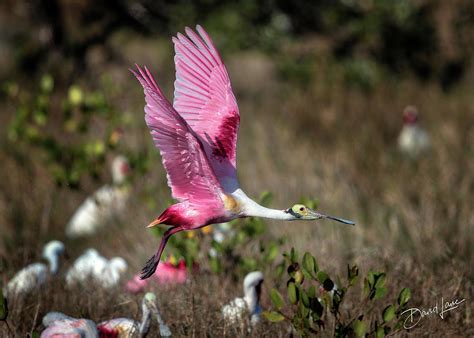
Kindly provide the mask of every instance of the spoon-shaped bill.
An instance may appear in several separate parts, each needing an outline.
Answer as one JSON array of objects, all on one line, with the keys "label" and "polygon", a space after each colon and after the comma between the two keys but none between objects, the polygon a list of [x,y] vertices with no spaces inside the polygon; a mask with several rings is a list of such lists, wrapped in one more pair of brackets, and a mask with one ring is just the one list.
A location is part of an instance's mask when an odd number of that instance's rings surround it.
[{"label": "spoon-shaped bill", "polygon": [[345,224],[354,225],[355,225],[355,222],[348,220],[347,220],[340,218],[327,215],[325,215],[325,218],[340,222]]}]

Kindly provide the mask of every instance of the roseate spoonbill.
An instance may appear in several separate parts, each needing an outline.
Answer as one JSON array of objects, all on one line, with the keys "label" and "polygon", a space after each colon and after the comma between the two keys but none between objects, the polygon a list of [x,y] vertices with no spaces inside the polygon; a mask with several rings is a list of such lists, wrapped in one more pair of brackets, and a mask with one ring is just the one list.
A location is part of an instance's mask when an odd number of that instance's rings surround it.
[{"label": "roseate spoonbill", "polygon": [[65,337],[78,338],[98,338],[98,332],[95,324],[92,320],[84,319],[78,319],[71,317],[59,312],[48,312],[43,318],[42,322],[46,329],[41,333],[41,338]]},{"label": "roseate spoonbill", "polygon": [[110,260],[102,256],[94,249],[87,249],[81,256],[77,258],[72,267],[68,271],[66,275],[66,282],[68,286],[78,283],[84,283],[90,279],[92,280],[104,288],[111,288],[117,285],[120,281],[121,276],[126,272],[128,266],[125,260],[120,257],[111,258]]},{"label": "roseate spoonbill", "polygon": [[226,321],[227,322],[232,325],[241,324],[245,323],[246,317],[247,315],[252,326],[256,325],[260,319],[261,308],[259,304],[261,289],[261,285],[264,279],[262,272],[258,271],[254,271],[246,275],[243,284],[244,294],[244,298],[236,298],[228,304],[223,306],[221,310],[223,316]]},{"label": "roseate spoonbill", "polygon": [[148,292],[144,297],[142,303],[142,319],[141,323],[129,318],[117,318],[97,324],[97,328],[101,337],[131,337],[137,335],[144,337],[148,332],[150,327],[152,315],[154,314],[159,324],[160,336],[165,337],[171,336],[171,332],[168,326],[164,322],[161,317],[156,304],[156,296],[152,293]]},{"label": "roseate spoonbill", "polygon": [[66,235],[71,238],[75,238],[92,234],[100,227],[111,221],[123,211],[127,202],[129,195],[129,187],[125,182],[131,171],[127,158],[121,155],[114,158],[111,167],[113,185],[104,185],[85,200],[74,213],[66,228]]},{"label": "roseate spoonbill", "polygon": [[152,277],[153,278],[142,280],[138,274],[126,283],[125,288],[127,292],[133,293],[137,293],[142,291],[148,286],[149,282],[155,280],[159,284],[182,284],[186,282],[188,278],[188,273],[185,261],[186,260],[182,259],[176,264],[172,264],[171,259],[168,261],[161,261],[158,266],[155,273]]},{"label": "roseate spoonbill", "polygon": [[420,125],[418,119],[418,109],[414,106],[407,106],[403,112],[403,127],[398,138],[398,144],[400,151],[409,157],[415,159],[430,149],[430,139],[428,133]]},{"label": "roseate spoonbill", "polygon": [[180,231],[197,229],[209,224],[220,223],[241,217],[257,216],[287,221],[329,219],[348,224],[354,224],[353,222],[319,213],[303,205],[298,204],[283,210],[270,209],[260,205],[248,197],[239,187],[236,170],[236,151],[237,135],[240,119],[239,111],[226,68],[211,39],[200,25],[196,27],[198,34],[189,28],[185,28],[187,36],[180,34],[173,38],[175,49],[176,80],[173,106],[168,101],[146,67],[142,69],[137,64],[137,70],[131,70],[143,87],[145,96],[145,120],[151,132],[155,145],[159,148],[173,197],[179,202],[171,206],[147,226],[151,227],[162,223],[171,226],[165,233],[155,254],[148,261],[142,271],[142,278],[149,278],[155,271],[164,248],[170,236]]},{"label": "roseate spoonbill", "polygon": [[50,275],[54,275],[58,272],[59,260],[59,256],[65,252],[65,247],[63,243],[57,240],[53,240],[46,244],[43,250],[42,257],[49,262],[49,266],[43,263],[34,263],[27,266],[18,272],[8,283],[6,289],[6,295],[8,296],[19,293],[27,293],[31,291],[35,288],[46,283]]}]

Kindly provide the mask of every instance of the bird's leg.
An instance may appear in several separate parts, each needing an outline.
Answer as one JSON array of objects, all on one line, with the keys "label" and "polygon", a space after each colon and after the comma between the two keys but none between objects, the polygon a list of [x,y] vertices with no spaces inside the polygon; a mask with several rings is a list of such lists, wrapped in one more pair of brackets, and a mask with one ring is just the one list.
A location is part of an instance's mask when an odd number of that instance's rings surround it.
[{"label": "bird's leg", "polygon": [[153,275],[156,270],[160,260],[163,251],[170,236],[185,229],[181,226],[177,226],[169,229],[165,232],[162,239],[158,249],[156,253],[148,260],[144,268],[142,269],[140,279],[146,279]]}]

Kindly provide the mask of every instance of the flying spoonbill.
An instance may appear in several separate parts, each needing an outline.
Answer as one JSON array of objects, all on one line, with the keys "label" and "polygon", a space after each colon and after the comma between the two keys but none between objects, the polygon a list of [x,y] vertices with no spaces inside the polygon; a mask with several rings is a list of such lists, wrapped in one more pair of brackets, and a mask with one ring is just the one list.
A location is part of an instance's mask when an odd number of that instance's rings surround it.
[{"label": "flying spoonbill", "polygon": [[240,119],[239,111],[226,68],[210,37],[199,24],[196,28],[198,34],[186,26],[186,36],[180,33],[173,39],[175,50],[176,79],[173,105],[167,100],[148,69],[137,66],[137,70],[131,70],[143,87],[145,96],[145,121],[149,128],[154,142],[160,151],[172,195],[179,202],[167,208],[159,217],[150,223],[148,227],[164,224],[171,226],[165,233],[156,252],[148,261],[142,271],[141,279],[149,278],[155,272],[162,253],[170,236],[184,230],[194,230],[210,224],[226,222],[236,218],[254,216],[288,221],[329,219],[348,224],[354,224],[354,222],[319,213],[301,204],[296,204],[289,208],[280,210],[263,207],[251,199],[241,190],[237,179],[236,166],[236,152],[237,136]]}]

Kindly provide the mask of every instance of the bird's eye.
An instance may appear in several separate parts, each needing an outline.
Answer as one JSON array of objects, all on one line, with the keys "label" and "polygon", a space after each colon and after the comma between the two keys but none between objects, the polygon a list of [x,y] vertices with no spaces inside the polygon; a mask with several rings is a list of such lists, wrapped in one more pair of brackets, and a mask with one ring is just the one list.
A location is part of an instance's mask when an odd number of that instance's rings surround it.
[{"label": "bird's eye", "polygon": [[300,207],[299,211],[300,209],[300,211],[304,211],[304,207]]}]

